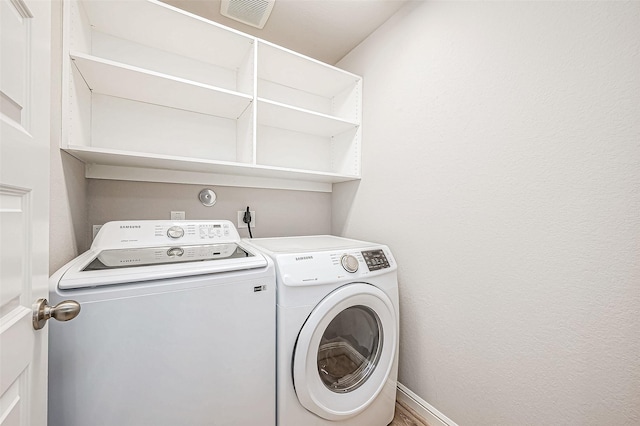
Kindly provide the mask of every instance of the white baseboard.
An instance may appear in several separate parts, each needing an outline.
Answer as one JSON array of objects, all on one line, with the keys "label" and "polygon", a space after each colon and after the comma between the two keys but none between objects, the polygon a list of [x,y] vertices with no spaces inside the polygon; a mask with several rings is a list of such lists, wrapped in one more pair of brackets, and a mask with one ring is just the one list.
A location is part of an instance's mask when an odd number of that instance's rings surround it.
[{"label": "white baseboard", "polygon": [[397,391],[397,399],[404,403],[425,419],[430,426],[458,426],[458,425],[436,409],[421,398],[405,386],[398,382]]}]

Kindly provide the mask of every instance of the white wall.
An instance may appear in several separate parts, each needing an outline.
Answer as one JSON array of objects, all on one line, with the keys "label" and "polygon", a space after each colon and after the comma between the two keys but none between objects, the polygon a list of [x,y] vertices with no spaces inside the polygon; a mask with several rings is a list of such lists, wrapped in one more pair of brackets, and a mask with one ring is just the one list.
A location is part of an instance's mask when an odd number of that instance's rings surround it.
[{"label": "white wall", "polygon": [[418,2],[403,9],[338,65],[364,76],[363,181],[336,185],[333,194],[333,231],[338,234],[387,243],[398,259],[401,305],[400,382],[460,425],[640,425],[640,2]]}]

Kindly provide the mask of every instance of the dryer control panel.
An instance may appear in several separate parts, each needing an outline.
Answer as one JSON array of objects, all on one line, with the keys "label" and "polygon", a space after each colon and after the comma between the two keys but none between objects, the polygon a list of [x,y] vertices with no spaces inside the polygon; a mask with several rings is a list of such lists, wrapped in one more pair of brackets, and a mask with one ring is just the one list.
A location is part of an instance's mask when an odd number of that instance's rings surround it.
[{"label": "dryer control panel", "polygon": [[389,248],[385,245],[327,235],[290,237],[245,239],[246,244],[255,247],[275,260],[279,280],[281,284],[288,286],[303,286],[333,284],[343,282],[367,282],[370,278],[386,276],[394,280],[397,265]]},{"label": "dryer control panel", "polygon": [[373,248],[362,250],[348,250],[333,252],[313,252],[294,254],[278,254],[276,266],[279,271],[283,284],[288,286],[315,285],[334,283],[340,280],[366,280],[370,277],[391,273],[396,270],[396,265],[390,252],[385,248]]},{"label": "dryer control panel", "polygon": [[362,251],[362,255],[366,264],[370,271],[373,271],[390,267],[389,262],[382,249],[374,250]]}]

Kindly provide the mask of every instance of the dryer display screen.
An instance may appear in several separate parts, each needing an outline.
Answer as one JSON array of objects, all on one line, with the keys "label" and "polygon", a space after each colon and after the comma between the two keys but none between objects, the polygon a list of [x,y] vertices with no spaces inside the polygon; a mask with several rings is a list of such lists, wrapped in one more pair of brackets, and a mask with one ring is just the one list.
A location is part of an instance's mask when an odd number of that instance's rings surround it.
[{"label": "dryer display screen", "polygon": [[363,251],[362,254],[365,261],[370,271],[373,271],[390,267],[389,263],[383,251],[384,250],[372,250],[368,251]]}]

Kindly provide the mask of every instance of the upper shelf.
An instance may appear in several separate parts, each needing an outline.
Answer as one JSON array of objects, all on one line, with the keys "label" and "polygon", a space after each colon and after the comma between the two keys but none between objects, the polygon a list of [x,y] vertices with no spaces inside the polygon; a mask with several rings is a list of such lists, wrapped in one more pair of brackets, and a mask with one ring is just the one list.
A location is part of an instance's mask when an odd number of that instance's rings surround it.
[{"label": "upper shelf", "polygon": [[[231,69],[238,67],[253,47],[254,41],[252,37],[156,0],[138,1],[91,1],[82,1],[83,7],[94,30],[106,33],[141,44]],[[140,25],[142,19],[145,25]]]},{"label": "upper shelf", "polygon": [[138,101],[232,119],[237,119],[250,104],[252,100],[251,96],[164,74],[76,52],[72,52],[70,57],[90,89],[94,92]]},{"label": "upper shelf", "polygon": [[258,78],[313,94],[328,98],[332,98],[346,89],[355,85],[360,81],[361,77],[281,47],[265,41],[260,40],[258,47]]}]

